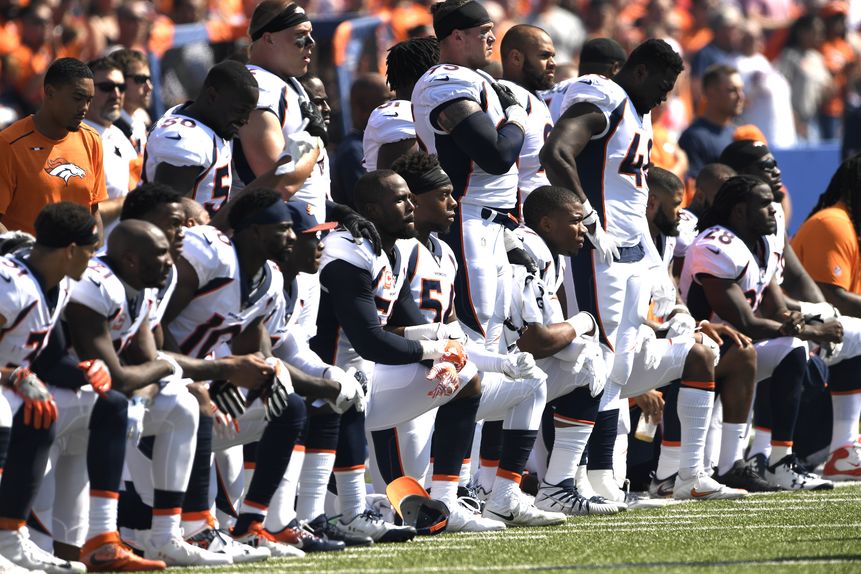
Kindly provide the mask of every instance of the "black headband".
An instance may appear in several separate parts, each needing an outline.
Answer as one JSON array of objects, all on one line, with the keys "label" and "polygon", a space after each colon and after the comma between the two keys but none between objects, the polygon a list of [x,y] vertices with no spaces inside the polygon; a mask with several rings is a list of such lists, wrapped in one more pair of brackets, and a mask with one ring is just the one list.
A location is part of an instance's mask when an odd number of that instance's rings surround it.
[{"label": "black headband", "polygon": [[451,181],[449,177],[439,166],[432,168],[426,172],[419,174],[398,174],[406,181],[411,192],[417,195],[436,190],[451,185]]},{"label": "black headband", "polygon": [[63,248],[73,244],[81,246],[96,244],[99,239],[98,228],[95,219],[91,217],[83,221],[77,228],[61,230],[54,226],[47,226],[39,230],[37,234],[36,244],[50,248]]},{"label": "black headband", "polygon": [[262,37],[264,33],[272,33],[281,31],[308,21],[310,21],[303,9],[295,3],[290,3],[282,12],[256,31],[250,33],[252,41],[256,41]]},{"label": "black headband", "polygon": [[250,214],[238,222],[232,227],[235,234],[239,233],[252,225],[259,224],[273,224],[288,221],[292,223],[292,215],[285,202],[280,200],[267,207],[256,211]]},{"label": "black headband", "polygon": [[480,3],[473,0],[456,9],[441,15],[435,15],[433,23],[435,34],[438,40],[442,40],[451,34],[454,30],[458,29],[462,30],[484,25],[492,21],[487,11]]}]

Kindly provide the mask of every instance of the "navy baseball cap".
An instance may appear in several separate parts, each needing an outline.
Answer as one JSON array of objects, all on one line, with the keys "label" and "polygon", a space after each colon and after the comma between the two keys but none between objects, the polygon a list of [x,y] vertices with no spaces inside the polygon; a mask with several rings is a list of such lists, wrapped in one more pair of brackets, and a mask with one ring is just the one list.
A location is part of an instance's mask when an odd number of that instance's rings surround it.
[{"label": "navy baseball cap", "polygon": [[316,219],[310,214],[311,206],[306,202],[299,200],[291,200],[286,203],[291,215],[294,233],[299,234],[315,233],[319,231],[327,231],[335,228],[339,224],[336,222],[330,222],[318,223]]}]

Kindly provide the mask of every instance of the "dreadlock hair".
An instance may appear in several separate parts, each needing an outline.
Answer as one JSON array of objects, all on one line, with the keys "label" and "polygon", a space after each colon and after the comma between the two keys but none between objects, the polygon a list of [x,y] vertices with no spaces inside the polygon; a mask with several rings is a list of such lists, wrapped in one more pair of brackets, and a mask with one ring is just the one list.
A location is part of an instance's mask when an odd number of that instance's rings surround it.
[{"label": "dreadlock hair", "polygon": [[401,42],[389,49],[386,59],[387,70],[386,74],[388,86],[393,90],[408,88],[416,83],[421,76],[431,67],[439,62],[439,43],[435,37],[425,37],[412,39]]},{"label": "dreadlock hair", "polygon": [[702,231],[716,225],[727,226],[732,212],[736,205],[746,201],[752,190],[759,185],[767,185],[764,181],[756,177],[747,175],[740,175],[729,178],[721,185],[711,205],[699,219],[697,225],[697,230]]},{"label": "dreadlock hair", "polygon": [[861,185],[861,154],[856,154],[842,162],[832,177],[827,188],[819,197],[817,203],[808,216],[808,219],[816,213],[826,208],[831,207],[841,200],[845,203],[857,235],[861,239],[861,197],[855,197],[857,191]]}]

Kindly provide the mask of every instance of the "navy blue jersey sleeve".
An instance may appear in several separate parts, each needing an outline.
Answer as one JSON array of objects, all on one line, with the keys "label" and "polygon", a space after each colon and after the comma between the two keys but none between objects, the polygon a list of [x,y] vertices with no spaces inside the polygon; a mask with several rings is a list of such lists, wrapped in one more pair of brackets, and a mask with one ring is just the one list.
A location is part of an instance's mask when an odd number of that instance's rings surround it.
[{"label": "navy blue jersey sleeve", "polygon": [[397,327],[419,325],[427,322],[418,307],[412,295],[409,282],[405,281],[403,284],[397,300],[395,302],[392,313],[388,321],[389,326]]},{"label": "navy blue jersey sleeve", "polygon": [[460,149],[485,171],[495,175],[501,175],[507,173],[518,159],[524,140],[525,135],[521,128],[515,124],[505,122],[498,129],[486,113],[477,112],[462,120],[451,132],[451,136]]},{"label": "navy blue jersey sleeve", "polygon": [[331,262],[324,267],[320,275],[321,286],[330,294],[329,300],[342,329],[358,354],[367,360],[384,364],[407,364],[419,362],[422,357],[422,349],[419,343],[385,331],[380,323],[372,289],[372,279],[368,272],[344,261],[337,260]]}]

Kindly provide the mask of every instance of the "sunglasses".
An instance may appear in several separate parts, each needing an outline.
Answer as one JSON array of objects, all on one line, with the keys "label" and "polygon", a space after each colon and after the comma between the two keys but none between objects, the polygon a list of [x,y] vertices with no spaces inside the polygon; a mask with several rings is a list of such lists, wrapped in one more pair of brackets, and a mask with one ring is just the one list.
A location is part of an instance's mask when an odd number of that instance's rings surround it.
[{"label": "sunglasses", "polygon": [[106,93],[110,93],[118,89],[120,93],[125,93],[126,89],[126,83],[117,83],[111,82],[105,81],[107,82],[99,82],[95,84],[95,87],[99,89],[102,92]]},{"label": "sunglasses", "polygon": [[757,163],[758,167],[764,170],[772,170],[777,167],[777,163],[775,159],[768,159],[766,160],[762,160]]},{"label": "sunglasses", "polygon": [[151,76],[144,74],[138,74],[134,75],[128,75],[124,77],[131,78],[137,84],[145,84],[151,80]]},{"label": "sunglasses", "polygon": [[315,45],[316,43],[312,36],[309,33],[308,35],[298,38],[294,40],[294,44],[297,48],[302,49]]}]

